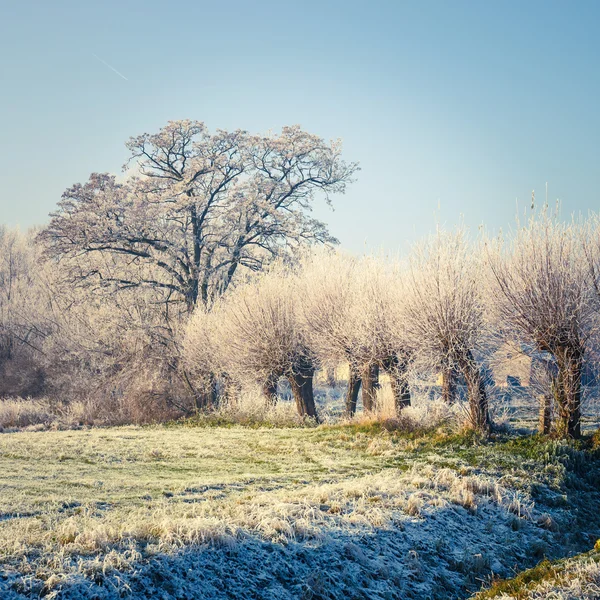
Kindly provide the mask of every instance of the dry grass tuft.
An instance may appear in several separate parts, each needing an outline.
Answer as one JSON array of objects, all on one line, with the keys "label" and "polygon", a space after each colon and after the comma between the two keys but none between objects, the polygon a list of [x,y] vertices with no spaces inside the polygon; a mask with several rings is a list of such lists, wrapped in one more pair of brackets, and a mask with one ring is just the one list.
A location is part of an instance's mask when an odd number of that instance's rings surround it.
[{"label": "dry grass tuft", "polygon": [[46,399],[6,398],[8,399],[0,399],[0,432],[14,431],[20,429],[36,430],[45,429],[63,429],[79,427],[85,425],[91,425],[93,421],[85,404],[81,402],[62,403]]}]

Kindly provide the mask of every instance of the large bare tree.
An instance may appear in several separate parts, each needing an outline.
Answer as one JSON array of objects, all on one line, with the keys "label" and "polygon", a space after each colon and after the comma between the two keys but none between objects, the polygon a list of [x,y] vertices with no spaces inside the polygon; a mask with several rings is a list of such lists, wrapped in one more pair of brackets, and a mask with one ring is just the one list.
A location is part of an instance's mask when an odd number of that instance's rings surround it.
[{"label": "large bare tree", "polygon": [[191,310],[199,303],[209,305],[226,290],[240,271],[257,271],[274,258],[288,253],[306,243],[334,241],[324,224],[310,217],[311,206],[317,192],[323,192],[328,202],[330,194],[343,192],[358,166],[342,161],[340,142],[327,143],[321,138],[303,131],[297,126],[283,128],[279,135],[251,135],[244,131],[210,133],[202,122],[186,121],[170,122],[156,134],[145,134],[130,139],[127,145],[132,154],[128,162],[129,174],[122,182],[107,174],[93,174],[86,183],[74,185],[65,192],[48,226],[41,234],[49,255],[67,262],[74,280],[115,289],[149,287],[162,292],[164,302]]}]

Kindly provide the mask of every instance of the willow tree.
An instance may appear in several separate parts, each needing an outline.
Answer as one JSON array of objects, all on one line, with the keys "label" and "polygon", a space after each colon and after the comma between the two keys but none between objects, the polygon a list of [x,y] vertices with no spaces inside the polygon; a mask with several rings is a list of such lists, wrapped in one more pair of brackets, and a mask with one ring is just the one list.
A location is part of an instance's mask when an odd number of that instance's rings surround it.
[{"label": "willow tree", "polygon": [[87,183],[77,184],[66,190],[48,226],[41,234],[49,255],[62,260],[70,268],[73,280],[113,290],[149,287],[161,292],[165,303],[191,312],[198,302],[207,305],[224,292],[241,272],[258,271],[271,261],[306,243],[334,241],[324,224],[310,217],[310,209],[317,192],[322,192],[328,201],[331,194],[342,193],[358,166],[342,161],[340,141],[328,143],[318,136],[302,131],[298,126],[286,127],[277,135],[251,135],[244,131],[210,133],[202,122],[186,121],[170,122],[156,134],[144,134],[130,139],[126,146],[132,154],[127,164],[128,175],[122,182],[107,174],[92,174]]},{"label": "willow tree", "polygon": [[299,297],[301,310],[302,328],[323,365],[334,368],[341,363],[347,363],[349,367],[348,387],[346,394],[346,412],[352,416],[355,410],[361,381],[354,355],[354,351],[359,342],[355,325],[351,317],[351,312],[354,301],[354,283],[357,266],[354,257],[341,253],[319,252],[304,256],[299,271],[299,284],[303,290]]},{"label": "willow tree", "polygon": [[390,377],[397,412],[410,403],[410,394],[406,379],[406,369],[410,354],[405,336],[401,335],[402,329],[402,291],[393,269],[387,262],[370,257],[359,259],[337,252],[313,252],[304,257],[299,273],[300,284],[304,291],[300,294],[304,329],[321,363],[334,366],[344,362],[348,364],[349,372],[346,400],[346,411],[351,417],[356,410],[358,395],[362,387],[363,408],[367,412],[375,411],[380,368],[387,371]]},{"label": "willow tree", "polygon": [[468,243],[463,231],[449,232],[440,231],[414,248],[405,276],[405,327],[417,353],[419,361],[434,373],[445,373],[460,372],[466,383],[469,406],[469,424],[474,429],[486,434],[491,426],[485,380],[476,355],[484,346],[487,331],[484,306],[485,287],[483,269],[484,263]]},{"label": "willow tree", "polygon": [[398,266],[381,257],[362,257],[359,263],[354,289],[353,302],[351,312],[358,344],[354,351],[354,360],[361,374],[363,406],[367,411],[377,411],[377,394],[380,372],[384,371],[388,374],[393,395],[396,414],[400,413],[403,408],[410,405],[410,390],[408,384],[408,366],[412,359],[413,351],[411,343],[406,333],[404,311],[406,307]]},{"label": "willow tree", "polygon": [[286,268],[277,268],[231,290],[217,302],[208,316],[199,306],[187,326],[186,345],[187,360],[201,372],[208,366],[223,373],[240,384],[257,384],[262,388],[269,403],[275,401],[277,379],[285,376],[289,381],[299,415],[317,418],[317,414],[313,392],[313,379],[317,363],[315,355],[301,327],[297,297],[298,288],[296,276]]},{"label": "willow tree", "polygon": [[519,228],[490,252],[490,263],[496,285],[491,290],[495,307],[502,322],[518,336],[532,344],[539,352],[548,354],[552,359],[553,373],[549,380],[558,415],[555,427],[556,433],[562,437],[581,437],[582,373],[590,336],[594,329],[597,316],[597,301],[586,255],[584,240],[585,228],[575,223],[563,223],[546,213],[534,217],[524,226]]}]

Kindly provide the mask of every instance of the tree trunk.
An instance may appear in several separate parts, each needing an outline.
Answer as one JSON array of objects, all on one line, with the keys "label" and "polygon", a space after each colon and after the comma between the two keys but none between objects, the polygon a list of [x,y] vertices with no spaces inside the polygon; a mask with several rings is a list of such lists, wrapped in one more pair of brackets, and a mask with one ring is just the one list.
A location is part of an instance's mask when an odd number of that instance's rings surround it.
[{"label": "tree trunk", "polygon": [[[202,247],[200,242],[201,234],[196,205],[192,204],[190,208],[190,214],[192,226],[193,244],[193,260],[191,272],[192,276],[190,280],[189,288],[186,294],[187,311],[191,313],[197,302],[199,290],[199,275]],[[192,196],[192,192],[188,192],[187,196]]]},{"label": "tree trunk", "polygon": [[276,373],[272,373],[264,383],[262,387],[262,392],[265,397],[268,404],[274,406],[277,402],[277,386],[280,375]]},{"label": "tree trunk", "polygon": [[237,404],[239,402],[239,398],[241,394],[241,385],[225,373],[221,375],[222,387],[222,397],[226,400],[228,404],[233,405]]},{"label": "tree trunk", "polygon": [[453,404],[456,400],[456,373],[454,367],[445,367],[442,373],[442,398],[445,403],[449,404]]},{"label": "tree trunk", "polygon": [[217,382],[217,378],[214,375],[211,377],[211,381],[209,391],[209,396],[210,408],[214,408],[218,407],[220,398],[219,398]]},{"label": "tree trunk", "polygon": [[194,402],[194,407],[198,413],[201,393],[196,389],[191,380],[189,374],[186,369],[181,369],[180,374],[182,379],[184,383],[187,387],[190,392]]},{"label": "tree trunk", "polygon": [[210,409],[216,407],[218,403],[218,395],[217,380],[215,376],[211,374],[208,385],[196,394],[195,399],[196,409],[199,411]]},{"label": "tree trunk", "polygon": [[403,408],[411,405],[411,398],[410,389],[406,377],[406,364],[402,361],[400,361],[397,355],[394,355],[383,363],[383,367],[390,377],[390,383],[394,399],[396,416],[400,414]]},{"label": "tree trunk", "polygon": [[337,387],[336,386],[335,367],[328,367],[326,371],[326,382],[329,387],[333,388]]},{"label": "tree trunk", "polygon": [[362,394],[363,408],[365,412],[373,412],[376,408],[376,398],[377,390],[379,387],[379,366],[377,363],[373,363],[364,369],[362,375]]},{"label": "tree trunk", "polygon": [[355,414],[359,391],[360,390],[361,382],[360,376],[354,368],[350,365],[348,380],[348,386],[346,394],[346,399],[345,403],[346,407],[346,413],[350,418]]},{"label": "tree trunk", "polygon": [[318,417],[315,404],[313,392],[313,387],[314,367],[306,361],[299,365],[295,366],[294,370],[288,377],[293,395],[299,415],[303,417],[306,416],[314,418],[318,421]]},{"label": "tree trunk", "polygon": [[552,395],[547,393],[539,395],[539,409],[538,432],[543,435],[546,435],[550,433],[552,423],[551,418],[551,407]]},{"label": "tree trunk", "polygon": [[403,375],[398,373],[390,373],[390,381],[393,393],[395,404],[395,412],[398,417],[403,409],[411,405],[411,395],[408,383]]},{"label": "tree trunk", "polygon": [[580,349],[560,348],[555,354],[558,370],[554,395],[557,409],[556,432],[560,437],[581,438],[581,398],[582,394],[581,383],[583,359]]},{"label": "tree trunk", "polygon": [[469,349],[461,361],[461,370],[466,381],[470,413],[470,423],[473,429],[487,435],[491,427],[487,395],[485,387],[485,383],[480,370],[470,350]]}]

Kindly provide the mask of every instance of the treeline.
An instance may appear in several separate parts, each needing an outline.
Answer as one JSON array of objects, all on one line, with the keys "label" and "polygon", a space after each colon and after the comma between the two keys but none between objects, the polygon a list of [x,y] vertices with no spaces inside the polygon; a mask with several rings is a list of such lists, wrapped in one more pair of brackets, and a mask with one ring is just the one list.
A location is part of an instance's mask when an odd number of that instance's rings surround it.
[{"label": "treeline", "polygon": [[441,395],[453,403],[464,388],[468,402],[468,425],[484,434],[491,430],[489,364],[506,342],[536,361],[535,384],[541,403],[541,430],[565,437],[581,436],[582,373],[594,367],[600,309],[600,225],[596,217],[565,224],[544,209],[503,237],[470,239],[464,231],[439,231],[414,247],[406,257],[354,257],[333,250],[336,240],[309,213],[316,194],[342,193],[358,167],[342,160],[340,142],[328,142],[297,127],[285,127],[281,133],[258,136],[242,131],[209,133],[202,122],[172,121],[156,134],[134,137],[126,144],[131,153],[125,178],[98,173],[67,190],[46,227],[26,234],[4,228],[0,232],[0,397],[50,397],[63,402],[84,401],[102,422],[139,422],[166,419],[214,408],[224,402],[232,403],[250,387],[261,389],[265,404],[277,403],[277,382],[287,378],[300,415],[319,420],[313,389],[315,370],[347,365],[349,374],[345,405],[347,415],[354,415],[360,394],[364,410],[376,414],[380,374],[389,376],[398,415],[410,403],[415,383],[441,380]]},{"label": "treeline", "polygon": [[596,218],[580,223],[565,224],[543,212],[505,238],[468,240],[463,230],[437,233],[415,247],[409,257],[394,260],[372,257],[356,258],[337,252],[310,253],[293,265],[282,265],[233,290],[208,310],[197,310],[188,324],[184,347],[188,367],[208,385],[217,373],[227,391],[250,381],[262,386],[267,401],[274,397],[274,384],[281,376],[288,378],[300,414],[318,418],[311,388],[315,369],[345,363],[350,367],[345,411],[352,416],[361,384],[364,410],[375,411],[377,379],[381,370],[389,375],[397,413],[410,404],[411,380],[433,381],[441,375],[443,397],[448,403],[457,400],[457,381],[465,387],[469,408],[468,426],[484,433],[491,429],[487,370],[506,343],[538,361],[534,382],[542,404],[542,431],[566,437],[581,436],[582,375],[586,367],[595,367],[592,351],[598,344],[600,232]]},{"label": "treeline", "polygon": [[158,133],[135,136],[125,144],[130,153],[123,178],[98,173],[66,190],[46,227],[27,234],[2,229],[2,270],[0,284],[1,319],[0,396],[45,396],[66,401],[84,399],[96,415],[111,422],[155,420],[190,413],[207,403],[183,366],[181,342],[186,321],[197,306],[209,307],[232,287],[278,260],[291,260],[308,245],[337,243],[323,223],[313,218],[309,211],[317,193],[329,201],[332,195],[343,193],[358,167],[342,159],[340,141],[328,142],[295,126],[265,135],[254,135],[242,130],[209,132],[204,123],[186,120],[167,123]]},{"label": "treeline", "polygon": [[356,257],[330,249],[316,250],[271,265],[264,272],[244,278],[209,305],[167,316],[162,303],[155,301],[151,289],[95,290],[84,284],[75,285],[57,262],[44,257],[39,233],[24,234],[3,229],[0,235],[2,254],[0,278],[2,396],[48,396],[63,400],[89,400],[98,413],[133,421],[154,420],[213,408],[223,401],[231,402],[248,387],[260,386],[266,403],[277,402],[277,382],[287,377],[299,414],[319,419],[313,393],[314,371],[348,364],[349,378],[345,401],[347,415],[355,414],[360,389],[364,410],[376,412],[378,377],[384,371],[389,377],[398,414],[411,402],[411,382],[442,380],[441,392],[447,403],[457,400],[457,382],[461,382],[468,398],[470,426],[485,433],[491,428],[486,371],[505,342],[538,359],[537,390],[545,412],[544,431],[572,437],[581,436],[582,377],[585,369],[595,368],[594,349],[598,346],[600,230],[596,217],[585,222],[565,224],[543,213],[505,238],[469,240],[463,231],[439,232],[417,245],[406,258]]}]

